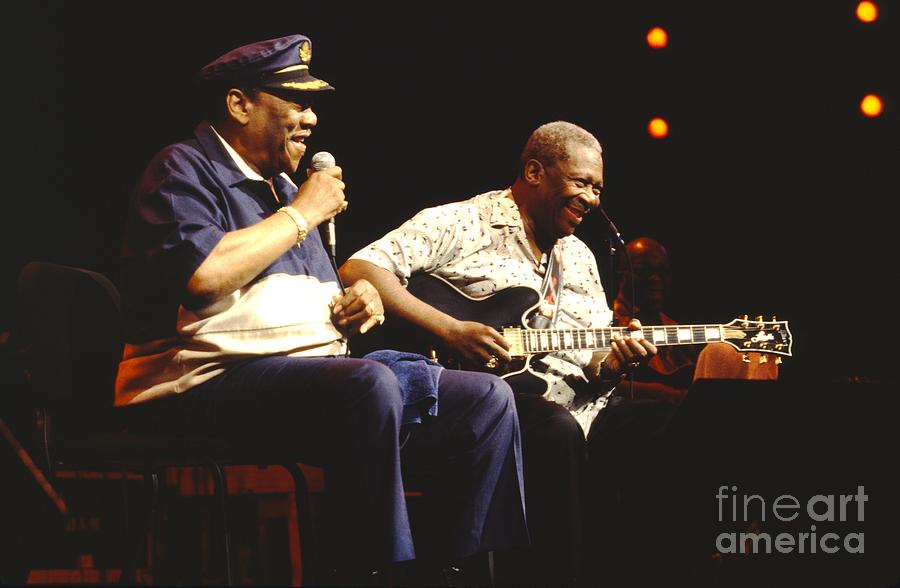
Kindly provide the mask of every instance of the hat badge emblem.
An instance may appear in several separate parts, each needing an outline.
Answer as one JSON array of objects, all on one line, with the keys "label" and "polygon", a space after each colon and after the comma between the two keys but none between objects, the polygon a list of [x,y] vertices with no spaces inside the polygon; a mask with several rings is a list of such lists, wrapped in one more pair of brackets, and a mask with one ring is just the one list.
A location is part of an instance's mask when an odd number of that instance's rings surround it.
[{"label": "hat badge emblem", "polygon": [[303,40],[300,44],[299,49],[299,56],[301,63],[306,64],[310,63],[311,57],[311,44],[307,41]]}]

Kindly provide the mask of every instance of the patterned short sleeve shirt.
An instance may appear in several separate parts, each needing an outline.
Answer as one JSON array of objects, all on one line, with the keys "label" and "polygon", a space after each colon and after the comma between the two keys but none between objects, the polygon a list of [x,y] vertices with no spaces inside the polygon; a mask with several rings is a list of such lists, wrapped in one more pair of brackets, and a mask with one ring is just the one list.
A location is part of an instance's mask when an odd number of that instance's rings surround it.
[{"label": "patterned short sleeve shirt", "polygon": [[[350,258],[365,260],[394,273],[405,284],[411,275],[422,272],[436,275],[448,281],[468,296],[480,298],[512,286],[527,286],[540,291],[549,258],[547,252],[537,259],[528,243],[520,213],[510,191],[506,189],[484,193],[467,200],[425,209],[400,226],[356,253]],[[587,246],[574,235],[561,240],[563,267],[563,287],[556,327],[561,328],[597,328],[610,326],[613,313],[608,307],[594,256]],[[567,352],[549,355],[545,361],[550,370],[561,374],[580,373],[590,360],[591,352]],[[578,406],[574,391],[562,381],[548,391],[548,397],[570,408]]]}]

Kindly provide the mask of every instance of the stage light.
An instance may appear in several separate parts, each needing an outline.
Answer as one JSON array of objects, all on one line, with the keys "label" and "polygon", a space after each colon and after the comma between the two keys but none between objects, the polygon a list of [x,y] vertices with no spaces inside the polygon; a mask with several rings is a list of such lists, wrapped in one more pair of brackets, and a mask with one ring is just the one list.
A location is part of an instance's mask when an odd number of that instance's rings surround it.
[{"label": "stage light", "polygon": [[668,123],[663,118],[658,117],[651,119],[648,125],[648,132],[654,139],[661,139],[667,136],[669,130]]},{"label": "stage light", "polygon": [[869,1],[862,1],[857,5],[856,14],[859,20],[868,23],[875,21],[878,16],[878,9],[876,3]]},{"label": "stage light", "polygon": [[666,47],[668,38],[667,33],[665,30],[659,27],[653,27],[647,34],[646,38],[649,46],[655,49],[661,49]]},{"label": "stage light", "polygon": [[868,94],[860,101],[860,109],[865,116],[872,117],[876,117],[880,115],[883,109],[883,104],[881,98],[874,94]]}]

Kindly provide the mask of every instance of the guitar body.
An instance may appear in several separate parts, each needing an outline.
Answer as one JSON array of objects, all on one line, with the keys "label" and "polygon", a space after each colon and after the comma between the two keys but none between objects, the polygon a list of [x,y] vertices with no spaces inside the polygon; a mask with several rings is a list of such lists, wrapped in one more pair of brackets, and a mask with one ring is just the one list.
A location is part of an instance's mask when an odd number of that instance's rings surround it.
[{"label": "guitar body", "polygon": [[524,315],[538,303],[539,293],[530,288],[522,286],[507,288],[484,298],[476,298],[468,297],[443,279],[424,274],[411,277],[407,288],[410,293],[434,307],[459,320],[479,322],[490,326],[499,331],[505,326],[523,324]]},{"label": "guitar body", "polygon": [[[506,325],[524,325],[524,318],[538,305],[539,295],[537,291],[523,286],[507,288],[484,298],[474,298],[467,296],[445,280],[428,274],[418,274],[410,278],[407,288],[410,293],[439,310],[461,321],[472,321],[488,325],[499,331]],[[548,390],[548,382],[543,374],[533,371],[530,366],[532,356],[516,358],[493,369],[484,366],[464,363],[449,350],[435,343],[429,334],[405,324],[399,324],[389,318],[382,327],[373,331],[371,337],[367,336],[363,346],[354,341],[354,355],[361,350],[363,354],[376,349],[393,349],[418,353],[436,359],[446,367],[492,373],[505,379],[516,392],[542,394]]]}]

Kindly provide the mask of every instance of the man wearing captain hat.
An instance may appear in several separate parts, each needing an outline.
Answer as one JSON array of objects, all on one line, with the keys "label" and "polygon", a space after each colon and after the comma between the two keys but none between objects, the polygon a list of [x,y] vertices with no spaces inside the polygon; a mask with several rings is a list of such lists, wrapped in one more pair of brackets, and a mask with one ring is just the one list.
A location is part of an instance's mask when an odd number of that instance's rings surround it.
[{"label": "man wearing captain hat", "polygon": [[[383,306],[376,290],[364,279],[342,288],[315,228],[345,209],[344,184],[338,167],[310,173],[298,188],[292,181],[317,121],[310,98],[334,87],[311,75],[312,43],[306,36],[292,35],[239,47],[201,68],[200,83],[206,97],[205,117],[192,138],[164,148],[148,165],[131,201],[122,254],[121,285],[127,340],[116,383],[116,404],[131,427],[221,434],[240,442],[271,449],[325,467],[331,516],[327,529],[330,533],[330,567],[345,570],[344,582],[384,564],[416,558],[406,511],[400,467],[400,426],[412,432],[404,449],[404,468],[427,464],[441,471],[436,499],[446,496],[443,557],[447,563],[485,551],[515,547],[525,542],[519,430],[510,388],[500,379],[486,374],[449,370],[425,361],[382,353],[378,361],[346,357],[346,338],[375,327],[383,320]],[[406,383],[416,380],[415,399]]]}]

